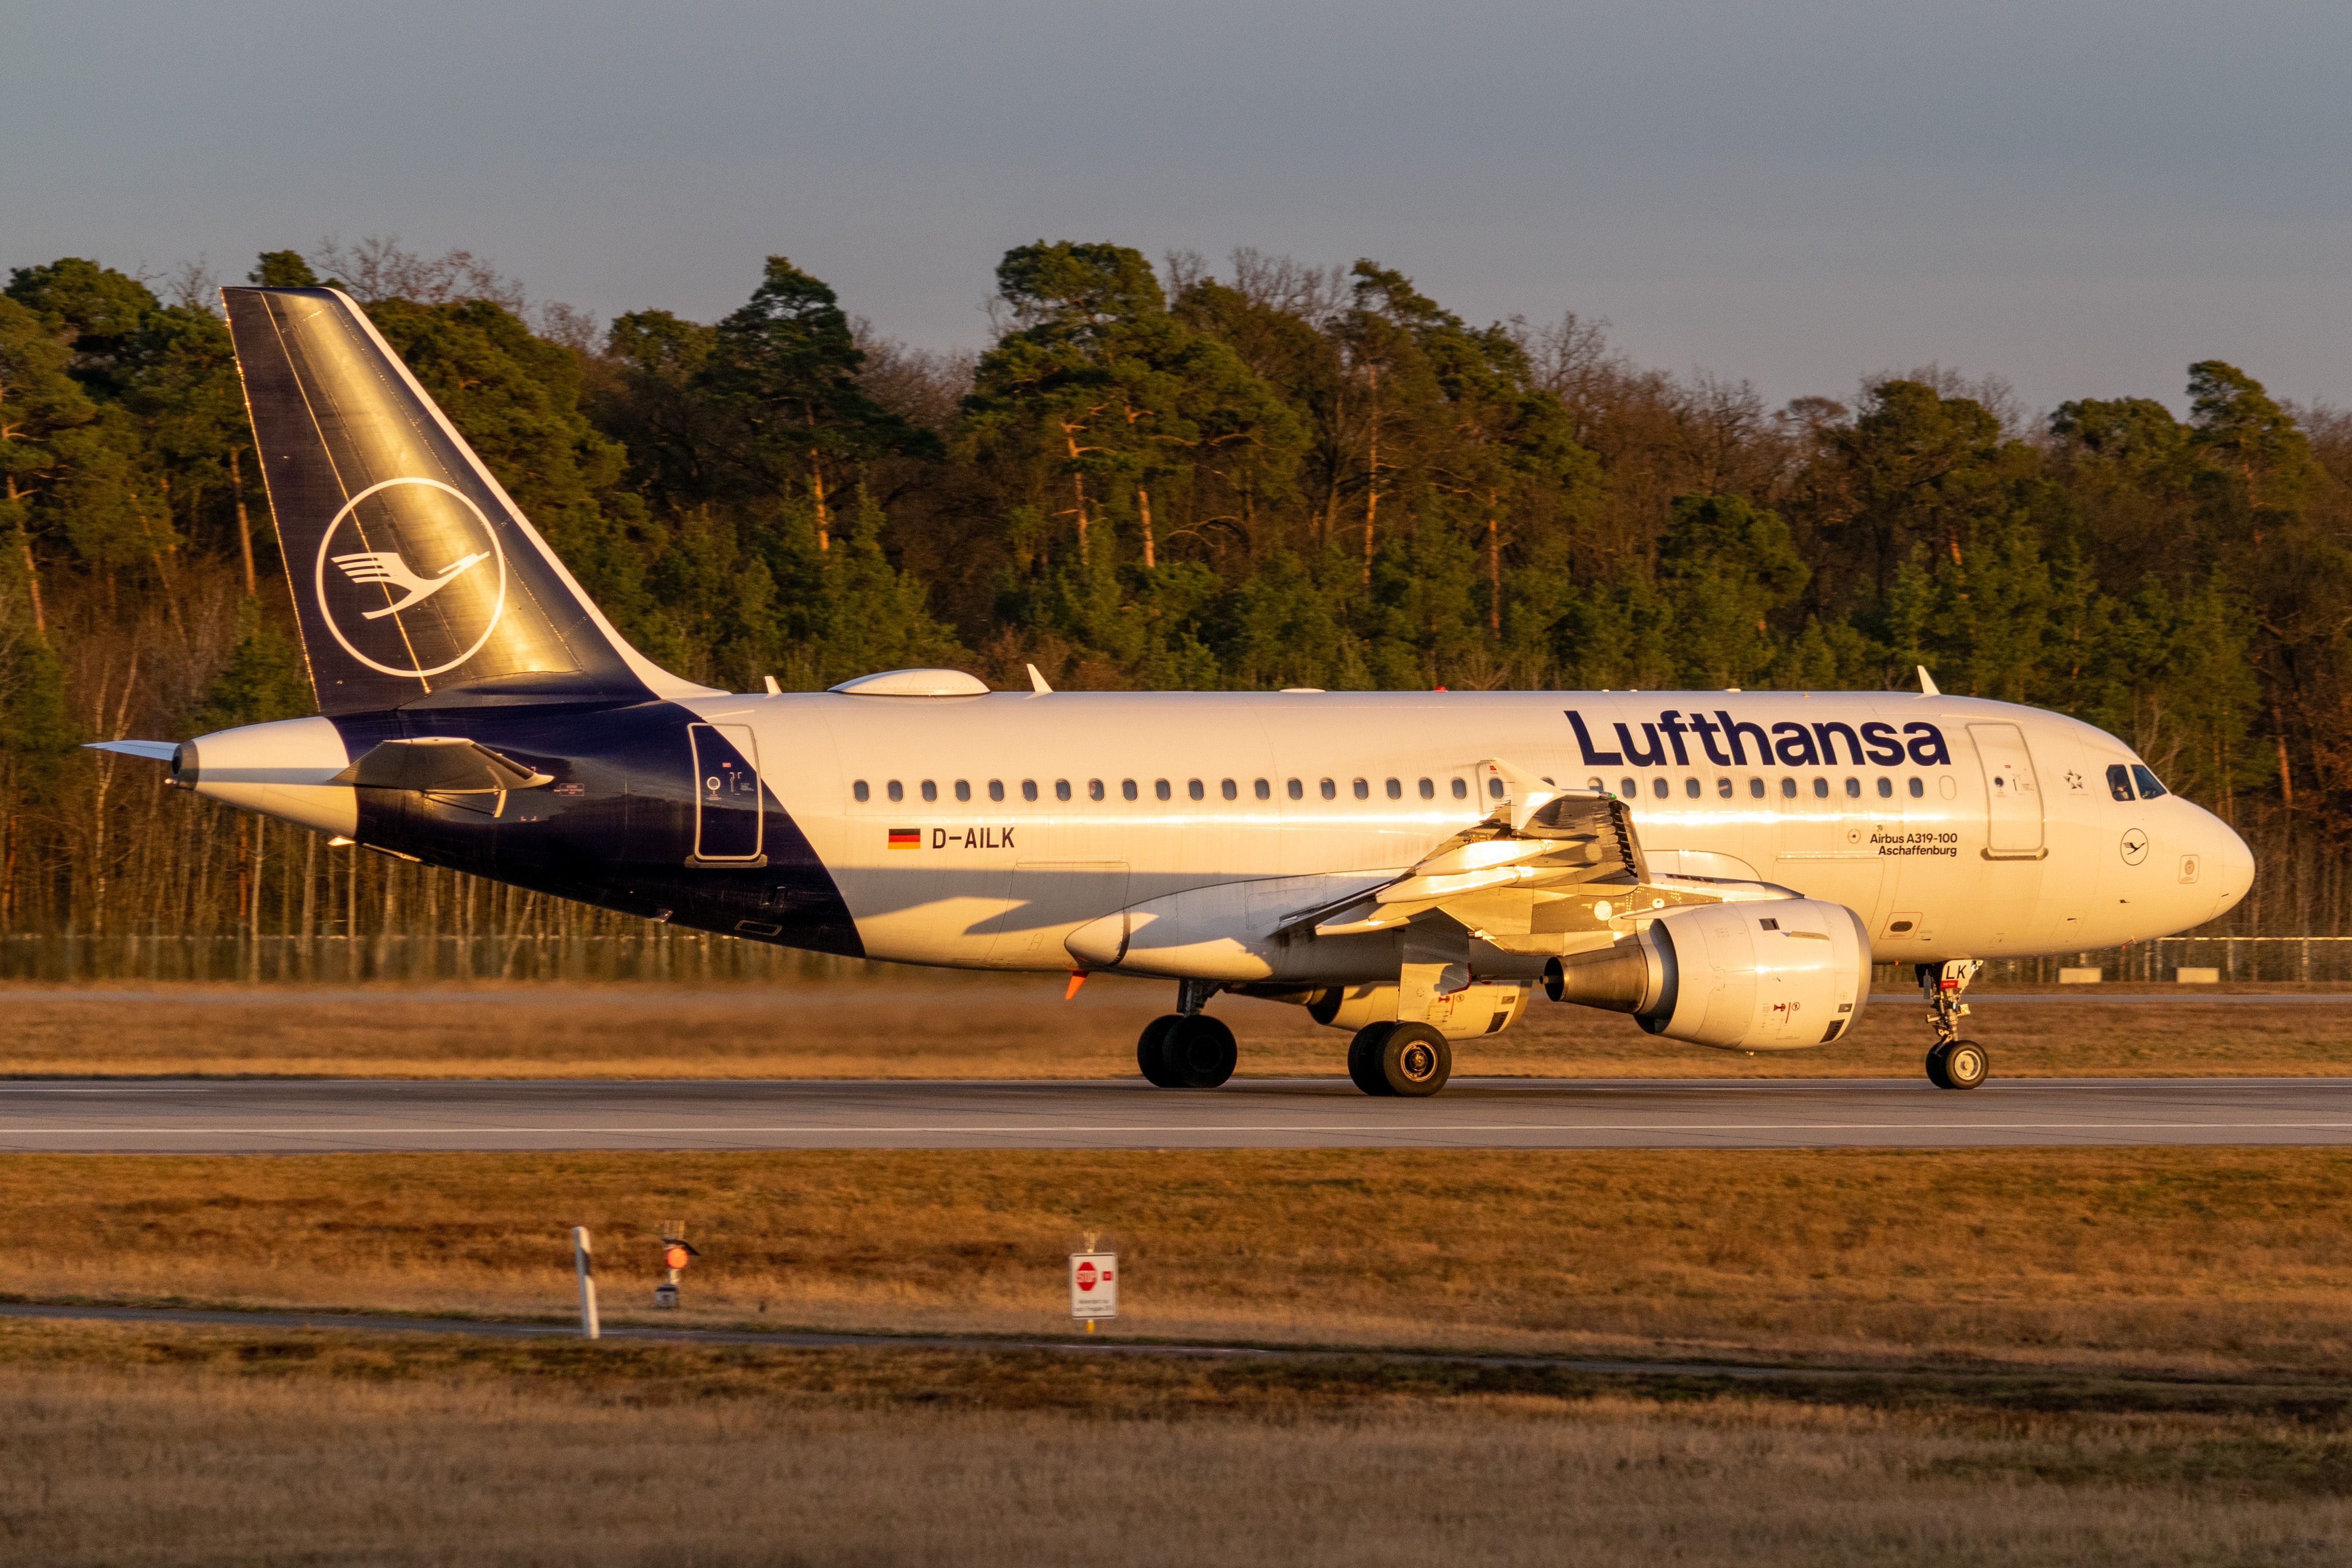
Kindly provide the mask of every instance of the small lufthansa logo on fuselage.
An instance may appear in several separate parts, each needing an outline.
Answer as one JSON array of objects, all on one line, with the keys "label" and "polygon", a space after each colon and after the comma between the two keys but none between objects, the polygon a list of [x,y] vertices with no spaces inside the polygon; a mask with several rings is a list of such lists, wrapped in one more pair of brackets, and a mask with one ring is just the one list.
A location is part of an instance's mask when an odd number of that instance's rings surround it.
[{"label": "small lufthansa logo on fuselage", "polygon": [[345,652],[370,669],[398,677],[438,675],[467,663],[488,642],[503,617],[508,582],[507,564],[498,533],[475,500],[452,486],[425,477],[396,477],[370,486],[347,500],[321,535],[313,569],[315,601],[327,628]]}]

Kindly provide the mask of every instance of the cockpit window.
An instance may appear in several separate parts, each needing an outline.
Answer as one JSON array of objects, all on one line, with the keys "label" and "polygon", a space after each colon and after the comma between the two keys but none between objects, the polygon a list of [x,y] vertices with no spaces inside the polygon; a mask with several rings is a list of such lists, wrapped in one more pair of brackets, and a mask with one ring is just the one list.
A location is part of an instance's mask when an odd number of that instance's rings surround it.
[{"label": "cockpit window", "polygon": [[2150,800],[2166,795],[2168,791],[2149,768],[2143,764],[2134,763],[2131,767],[2132,777],[2137,785],[2140,800]]},{"label": "cockpit window", "polygon": [[2113,764],[2106,768],[2106,781],[2112,797],[2116,801],[2127,802],[2135,800],[2128,766],[2122,764]]}]

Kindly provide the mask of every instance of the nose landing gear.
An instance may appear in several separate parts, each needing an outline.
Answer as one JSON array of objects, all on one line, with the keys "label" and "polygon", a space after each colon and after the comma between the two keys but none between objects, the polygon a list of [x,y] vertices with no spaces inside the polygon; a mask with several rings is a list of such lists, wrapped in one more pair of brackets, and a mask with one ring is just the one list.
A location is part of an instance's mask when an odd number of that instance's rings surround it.
[{"label": "nose landing gear", "polygon": [[1940,1090],[1968,1090],[1979,1086],[1989,1074],[1989,1057],[1981,1044],[1958,1037],[1959,1020],[1971,1011],[1959,998],[1981,967],[1981,960],[1951,960],[1939,965],[1919,964],[1915,971],[1929,1007],[1929,1020],[1938,1039],[1926,1055],[1926,1076]]}]

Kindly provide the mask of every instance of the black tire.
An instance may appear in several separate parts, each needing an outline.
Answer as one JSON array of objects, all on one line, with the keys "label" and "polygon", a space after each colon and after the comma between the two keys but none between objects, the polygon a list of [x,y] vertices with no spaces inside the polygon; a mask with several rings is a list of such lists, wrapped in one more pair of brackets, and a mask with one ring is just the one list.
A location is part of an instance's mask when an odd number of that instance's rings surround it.
[{"label": "black tire", "polygon": [[1351,1039],[1348,1054],[1349,1075],[1355,1086],[1366,1095],[1385,1096],[1392,1093],[1381,1067],[1381,1048],[1389,1032],[1397,1027],[1394,1023],[1375,1023],[1360,1030]]},{"label": "black tire", "polygon": [[1379,1048],[1380,1069],[1389,1094],[1410,1097],[1427,1097],[1442,1091],[1451,1074],[1450,1047],[1441,1031],[1424,1023],[1402,1023],[1391,1027]]},{"label": "black tire", "polygon": [[1174,1073],[1165,1046],[1171,1029],[1183,1021],[1181,1016],[1171,1014],[1156,1018],[1147,1024],[1139,1038],[1137,1054],[1139,1071],[1149,1082],[1158,1088],[1173,1088],[1182,1086]]},{"label": "black tire", "polygon": [[1230,1028],[1218,1019],[1203,1013],[1172,1019],[1163,1038],[1162,1051],[1165,1071],[1177,1087],[1209,1089],[1220,1086],[1230,1078],[1237,1061],[1237,1044]]},{"label": "black tire", "polygon": [[1933,1086],[1945,1090],[1952,1088],[1946,1068],[1947,1045],[1941,1041],[1927,1050],[1925,1063],[1926,1074]]},{"label": "black tire", "polygon": [[1958,1040],[1947,1046],[1944,1061],[1944,1087],[1958,1091],[1971,1090],[1979,1086],[1989,1075],[1989,1056],[1982,1046],[1972,1040]]}]

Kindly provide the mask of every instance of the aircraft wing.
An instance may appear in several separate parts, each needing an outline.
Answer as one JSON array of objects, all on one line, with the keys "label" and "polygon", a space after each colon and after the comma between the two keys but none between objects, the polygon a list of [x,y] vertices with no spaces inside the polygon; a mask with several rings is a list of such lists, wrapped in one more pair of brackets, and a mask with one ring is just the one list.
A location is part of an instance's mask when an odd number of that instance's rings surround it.
[{"label": "aircraft wing", "polygon": [[1498,758],[1481,764],[1482,777],[1502,781],[1507,791],[1489,818],[1445,841],[1400,877],[1292,914],[1280,927],[1280,936],[1336,936],[1435,921],[1450,921],[1496,946],[1533,953],[1559,951],[1577,936],[1626,930],[1631,916],[1679,904],[1795,897],[1793,891],[1772,884],[1654,873],[1644,854],[1629,802],[1604,792],[1562,789]]}]

